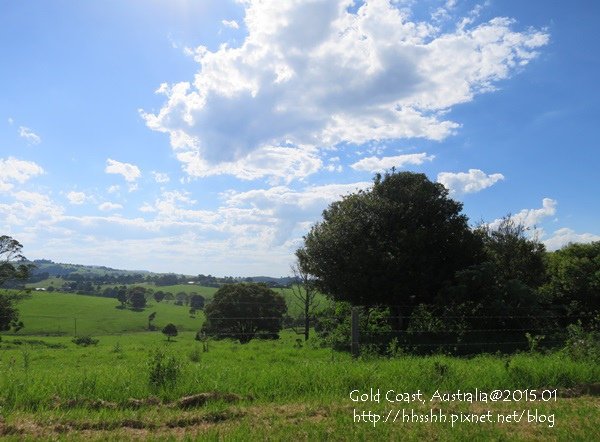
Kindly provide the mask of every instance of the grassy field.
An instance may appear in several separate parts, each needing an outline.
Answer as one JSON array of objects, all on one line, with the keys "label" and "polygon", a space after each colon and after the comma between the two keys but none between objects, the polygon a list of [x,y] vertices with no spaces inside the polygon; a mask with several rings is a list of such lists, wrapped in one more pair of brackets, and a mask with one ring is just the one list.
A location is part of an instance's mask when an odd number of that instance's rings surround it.
[{"label": "grassy field", "polygon": [[[37,336],[4,336],[0,344],[0,436],[7,440],[39,439],[144,440],[200,439],[205,440],[492,440],[598,440],[600,436],[600,401],[598,388],[600,365],[585,361],[575,361],[560,353],[549,354],[485,355],[472,358],[458,358],[443,356],[351,359],[349,355],[321,348],[313,340],[298,346],[297,335],[287,330],[278,341],[253,341],[245,345],[230,341],[209,341],[207,351],[194,339],[195,321],[187,317],[187,308],[161,303],[156,317],[182,322],[189,320],[190,331],[184,331],[170,343],[160,332],[142,331],[147,314],[115,309],[115,300],[77,295],[37,293],[19,305],[30,333],[35,329]],[[75,345],[69,336],[43,336],[56,324],[33,321],[34,313],[47,316],[67,309],[87,317],[99,342],[96,346],[82,347]],[[476,391],[537,389],[540,396],[543,390],[557,390],[556,399],[545,393],[552,400],[483,402],[430,400],[437,389],[441,392]],[[370,390],[422,393],[424,402],[378,402],[369,397]],[[402,411],[419,414],[438,413],[446,415],[446,422],[391,422]],[[354,389],[367,394],[364,402],[354,402],[349,396]],[[496,421],[473,423],[472,418],[489,413]],[[496,422],[516,412],[521,422]],[[537,421],[528,422],[527,415],[537,416]],[[452,415],[459,419],[452,426]]]},{"label": "grassy field", "polygon": [[121,309],[119,302],[115,299],[54,292],[32,292],[31,298],[23,300],[18,304],[21,319],[26,324],[18,335],[74,335],[76,326],[78,335],[119,334],[146,331],[148,326],[148,314],[156,312],[155,326],[161,328],[168,323],[174,323],[179,330],[197,331],[202,323],[203,313],[198,313],[194,319],[189,316],[189,307],[176,305],[168,302],[157,303],[153,301],[142,311],[135,311],[128,309]]}]

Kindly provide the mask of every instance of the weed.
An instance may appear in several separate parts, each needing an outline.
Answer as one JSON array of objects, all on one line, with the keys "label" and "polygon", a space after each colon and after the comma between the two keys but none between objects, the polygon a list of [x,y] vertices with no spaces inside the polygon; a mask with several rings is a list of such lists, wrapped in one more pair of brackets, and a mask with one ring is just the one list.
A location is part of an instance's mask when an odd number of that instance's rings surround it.
[{"label": "weed", "polygon": [[189,353],[189,357],[190,361],[196,363],[200,362],[201,358],[201,353],[200,348],[199,346],[195,346],[191,352]]},{"label": "weed", "polygon": [[167,355],[161,350],[155,350],[150,356],[148,365],[149,373],[149,384],[152,389],[173,388],[176,384],[182,368],[181,364],[174,355]]}]

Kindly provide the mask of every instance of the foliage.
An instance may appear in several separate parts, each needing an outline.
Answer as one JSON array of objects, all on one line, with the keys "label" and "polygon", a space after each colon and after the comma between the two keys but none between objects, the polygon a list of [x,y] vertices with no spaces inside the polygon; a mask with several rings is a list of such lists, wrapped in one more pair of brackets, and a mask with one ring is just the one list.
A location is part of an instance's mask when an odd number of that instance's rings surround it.
[{"label": "foliage", "polygon": [[500,222],[498,226],[492,228],[488,225],[480,225],[476,232],[482,238],[487,262],[492,264],[497,282],[501,284],[511,280],[518,280],[529,287],[536,288],[545,282],[545,246],[538,241],[536,237],[530,238],[526,237],[527,228],[521,223],[515,220],[508,214]]},{"label": "foliage", "polygon": [[190,296],[189,304],[191,309],[196,310],[202,310],[204,307],[205,303],[205,299],[202,295],[196,294],[194,294]]},{"label": "foliage", "polygon": [[[340,351],[349,351],[351,347],[351,317],[352,305],[347,302],[334,302],[315,316],[315,332],[324,345]],[[390,312],[388,308],[369,308],[361,307],[359,313],[359,319],[361,354],[366,347],[368,352],[384,353],[392,334],[392,326],[390,320]]]},{"label": "foliage", "polygon": [[173,337],[174,337],[178,335],[178,331],[176,326],[172,323],[168,323],[162,330],[162,333],[167,336],[168,340],[170,341],[172,336]]},{"label": "foliage", "polygon": [[315,282],[312,276],[302,269],[300,265],[297,263],[291,267],[296,283],[291,285],[290,288],[293,294],[303,311],[304,327],[304,338],[306,342],[309,338],[310,332],[310,324],[315,314],[315,310],[318,306],[317,294],[318,294]]},{"label": "foliage", "polygon": [[585,360],[600,363],[600,315],[594,319],[595,326],[589,330],[585,330],[581,323],[572,324],[567,327],[568,337],[564,349],[571,358],[575,360]]},{"label": "foliage", "polygon": [[23,264],[16,265],[17,262],[21,262],[25,260],[25,258],[21,252],[22,250],[22,245],[16,240],[3,234],[0,238],[0,287],[5,287],[14,280],[19,280],[23,281],[27,279],[31,271],[32,267],[31,265]]},{"label": "foliage", "polygon": [[570,244],[559,250],[548,255],[548,282],[542,288],[542,293],[555,308],[559,315],[566,316],[566,320],[560,321],[562,325],[581,319],[584,323],[588,323],[600,310],[600,240],[589,244]]},{"label": "foliage", "polygon": [[[15,263],[26,259],[21,252],[22,246],[18,241],[8,236],[4,235],[0,237],[0,288],[5,287],[16,287],[19,282],[24,282],[29,276],[32,266],[23,264],[18,265]],[[16,332],[24,327],[23,322],[19,320],[19,312],[15,306],[15,302],[22,298],[21,294],[13,292],[0,292],[0,331],[7,331],[12,330]]]},{"label": "foliage", "polygon": [[277,339],[282,326],[282,319],[287,310],[285,299],[265,285],[258,283],[237,283],[223,286],[215,294],[211,302],[206,305],[205,309],[206,321],[202,329],[207,335],[219,338],[228,338],[237,339],[241,343],[246,343],[255,338]]},{"label": "foliage", "polygon": [[135,286],[128,289],[128,302],[133,309],[141,310],[141,309],[145,308],[146,304],[146,288],[139,286]]},{"label": "foliage", "polygon": [[165,299],[165,292],[164,292],[160,290],[154,292],[153,296],[156,302],[159,303],[164,299]]},{"label": "foliage", "polygon": [[148,317],[148,330],[155,330],[155,326],[152,323],[156,317],[157,312],[152,312]]},{"label": "foliage", "polygon": [[156,350],[151,353],[148,362],[148,381],[151,388],[155,390],[166,388],[173,388],[176,384],[179,376],[182,370],[182,366],[179,360],[173,355],[167,355],[163,350]]},{"label": "foliage", "polygon": [[455,272],[479,261],[482,256],[480,239],[469,229],[466,216],[461,214],[462,204],[449,198],[447,189],[440,184],[429,181],[425,175],[406,172],[399,173],[393,172],[375,176],[373,189],[357,192],[331,204],[323,213],[323,220],[315,225],[305,237],[304,246],[296,252],[302,269],[315,277],[318,288],[335,299],[348,301],[355,305],[369,306],[386,305],[404,305],[404,315],[408,315],[417,304],[432,302],[440,288],[448,281],[453,279]]},{"label": "foliage", "polygon": [[93,345],[94,346],[98,344],[99,340],[91,337],[92,336],[81,336],[72,339],[72,342],[79,346],[83,346],[85,347]]}]

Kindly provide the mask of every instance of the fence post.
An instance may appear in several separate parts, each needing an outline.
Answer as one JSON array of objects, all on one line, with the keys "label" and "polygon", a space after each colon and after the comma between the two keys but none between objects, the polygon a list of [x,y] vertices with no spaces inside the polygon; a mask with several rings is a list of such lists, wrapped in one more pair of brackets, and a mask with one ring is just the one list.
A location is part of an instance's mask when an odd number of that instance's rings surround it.
[{"label": "fence post", "polygon": [[351,325],[351,353],[354,358],[358,357],[360,352],[359,345],[359,310],[356,306],[352,308]]}]

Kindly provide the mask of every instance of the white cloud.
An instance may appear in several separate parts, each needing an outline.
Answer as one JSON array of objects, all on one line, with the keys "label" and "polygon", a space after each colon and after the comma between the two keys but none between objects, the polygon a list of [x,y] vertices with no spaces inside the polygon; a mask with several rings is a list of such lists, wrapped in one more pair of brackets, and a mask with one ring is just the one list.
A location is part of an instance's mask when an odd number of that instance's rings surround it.
[{"label": "white cloud", "polygon": [[34,229],[35,224],[40,222],[44,224],[56,222],[61,216],[63,212],[63,208],[52,201],[49,196],[37,192],[23,191],[19,191],[12,194],[15,202],[9,203],[0,203],[0,219],[5,222],[7,226],[20,226],[24,225]]},{"label": "white cloud", "polygon": [[157,171],[152,171],[151,173],[157,183],[166,183],[170,181],[169,175],[165,173],[155,172]]},{"label": "white cloud", "polygon": [[596,241],[600,241],[600,235],[597,235],[589,233],[578,234],[573,230],[569,228],[562,228],[555,231],[552,236],[542,241],[545,245],[547,249],[551,251],[559,249],[570,243],[588,243]]},{"label": "white cloud", "polygon": [[192,177],[204,177],[213,175],[230,174],[244,180],[251,180],[264,177],[271,177],[271,182],[276,183],[280,181],[289,182],[294,179],[301,179],[319,170],[323,163],[316,155],[313,149],[290,147],[269,147],[258,148],[239,161],[230,161],[212,164],[201,157],[197,152],[188,151],[177,154],[177,158],[185,164],[184,170]]},{"label": "white cloud", "polygon": [[67,194],[67,198],[71,204],[78,205],[80,205],[84,203],[87,198],[86,194],[83,192],[81,192],[72,191]]},{"label": "white cloud", "polygon": [[239,24],[234,20],[222,20],[221,23],[225,26],[232,29],[239,29]]},{"label": "white cloud", "polygon": [[279,186],[266,189],[258,189],[245,192],[239,192],[231,191],[224,194],[227,206],[259,210],[255,215],[260,215],[264,220],[262,224],[271,227],[265,234],[268,244],[281,245],[292,239],[295,230],[298,237],[302,235],[311,224],[317,221],[320,215],[330,202],[341,199],[342,196],[360,189],[365,189],[371,186],[372,182],[359,182],[347,184],[336,184],[306,187],[302,190],[294,190],[284,186]]},{"label": "white cloud", "polygon": [[120,204],[111,202],[103,202],[105,203],[101,203],[98,207],[99,210],[104,211],[109,211],[114,210],[121,209],[124,207]]},{"label": "white cloud", "polygon": [[29,144],[31,144],[35,145],[41,143],[41,137],[28,128],[20,125],[19,130],[19,136],[25,139],[28,143]]},{"label": "white cloud", "polygon": [[[461,125],[446,118],[447,111],[457,104],[471,101],[477,94],[493,90],[497,82],[510,76],[518,67],[528,63],[548,41],[548,35],[532,28],[519,33],[510,19],[500,18],[477,24],[464,23],[454,31],[444,32],[428,23],[411,20],[410,15],[384,0],[365,2],[354,12],[349,11],[350,0],[321,0],[309,2],[270,0],[247,0],[245,19],[248,35],[240,47],[220,46],[215,52],[201,46],[192,52],[200,67],[193,81],[161,86],[159,92],[166,95],[167,101],[157,114],[141,112],[149,129],[169,133],[172,147],[188,174],[195,177],[225,172],[247,179],[274,175],[278,177],[288,176],[289,161],[266,163],[257,168],[253,157],[276,156],[280,150],[289,156],[289,149],[296,149],[294,156],[311,157],[310,171],[315,171],[321,148],[393,139],[417,137],[441,141],[456,131]],[[453,8],[453,2],[447,2],[446,9]]]},{"label": "white cloud", "polygon": [[118,193],[120,189],[120,186],[118,185],[112,185],[108,187],[107,190],[108,193]]},{"label": "white cloud", "polygon": [[[511,215],[511,219],[515,222],[522,225],[526,228],[531,229],[537,226],[546,218],[552,216],[556,213],[557,201],[549,198],[544,198],[542,202],[542,207],[538,209],[524,209],[517,213],[518,214]],[[501,219],[497,219],[492,222],[489,225],[492,229],[497,228],[503,220]]]},{"label": "white cloud", "polygon": [[38,165],[35,162],[20,160],[13,157],[5,159],[0,158],[0,191],[4,191],[11,190],[14,186],[13,182],[23,183],[35,176],[43,174],[44,170]]},{"label": "white cloud", "polygon": [[451,195],[458,195],[478,192],[493,185],[497,182],[505,178],[503,174],[497,173],[488,175],[478,169],[469,169],[468,173],[462,172],[457,173],[447,172],[442,172],[438,174],[437,181],[445,186],[449,190]]},{"label": "white cloud", "polygon": [[105,172],[111,174],[119,174],[123,176],[127,182],[133,182],[141,176],[140,169],[136,166],[132,164],[128,163],[123,163],[109,158],[106,165]]},{"label": "white cloud", "polygon": [[147,203],[145,203],[138,209],[142,212],[148,213],[151,212],[155,212],[156,210],[153,206]]},{"label": "white cloud", "polygon": [[7,119],[9,125],[13,125],[14,121],[15,120],[11,117],[9,117],[8,120]]},{"label": "white cloud", "polygon": [[432,155],[429,156],[425,153],[419,153],[415,154],[406,154],[402,155],[378,158],[379,157],[370,157],[364,158],[350,166],[354,169],[360,171],[375,172],[379,172],[387,170],[393,167],[397,168],[401,168],[407,165],[419,165],[427,161],[432,161],[435,157]]}]

